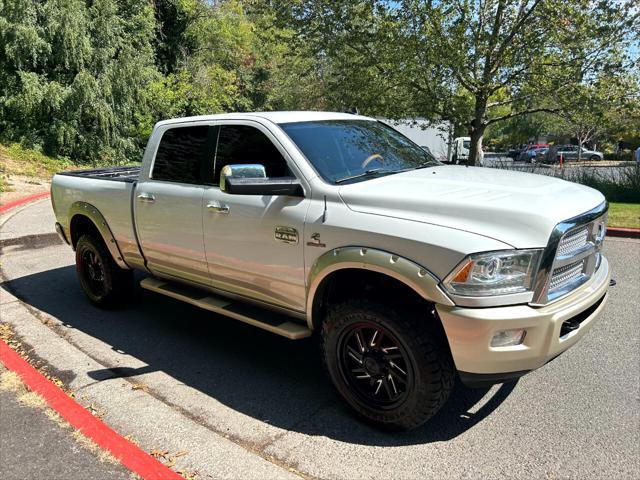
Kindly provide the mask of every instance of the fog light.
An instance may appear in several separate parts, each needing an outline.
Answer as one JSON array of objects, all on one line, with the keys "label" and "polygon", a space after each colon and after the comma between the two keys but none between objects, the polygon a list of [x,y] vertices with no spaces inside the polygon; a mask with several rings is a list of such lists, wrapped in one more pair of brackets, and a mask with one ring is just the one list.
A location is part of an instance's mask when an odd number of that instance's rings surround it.
[{"label": "fog light", "polygon": [[520,329],[516,330],[506,330],[497,332],[493,337],[491,341],[491,347],[500,347],[513,346],[518,345],[522,343],[524,339],[526,334],[526,330]]}]

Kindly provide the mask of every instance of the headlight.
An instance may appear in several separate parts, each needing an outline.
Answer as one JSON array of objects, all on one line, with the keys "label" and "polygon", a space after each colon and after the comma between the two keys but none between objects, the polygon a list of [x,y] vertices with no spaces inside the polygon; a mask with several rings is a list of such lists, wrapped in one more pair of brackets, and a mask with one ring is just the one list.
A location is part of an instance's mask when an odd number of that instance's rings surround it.
[{"label": "headlight", "polygon": [[512,294],[532,291],[533,284],[537,271],[540,257],[542,250],[514,250],[489,252],[470,255],[453,270],[443,282],[445,288],[450,294],[477,297],[482,297]]}]

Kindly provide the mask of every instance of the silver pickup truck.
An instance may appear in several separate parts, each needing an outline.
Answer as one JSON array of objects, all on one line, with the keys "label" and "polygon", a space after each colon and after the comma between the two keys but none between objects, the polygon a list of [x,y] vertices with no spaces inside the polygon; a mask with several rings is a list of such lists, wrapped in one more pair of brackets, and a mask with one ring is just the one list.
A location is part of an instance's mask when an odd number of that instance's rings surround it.
[{"label": "silver pickup truck", "polygon": [[366,420],[386,429],[409,429],[423,424],[446,402],[457,379],[470,387],[511,381],[546,363],[579,341],[592,326],[606,302],[610,276],[609,265],[602,252],[608,204],[597,190],[545,176],[473,167],[442,165],[396,130],[374,119],[350,114],[315,112],[270,112],[192,117],[159,122],[153,130],[140,168],[125,167],[60,173],[53,178],[52,199],[59,236],[75,250],[79,282],[91,302],[105,308],[121,304],[133,290],[133,269],[146,272],[141,287],[297,340],[317,333],[328,374],[345,401]]}]

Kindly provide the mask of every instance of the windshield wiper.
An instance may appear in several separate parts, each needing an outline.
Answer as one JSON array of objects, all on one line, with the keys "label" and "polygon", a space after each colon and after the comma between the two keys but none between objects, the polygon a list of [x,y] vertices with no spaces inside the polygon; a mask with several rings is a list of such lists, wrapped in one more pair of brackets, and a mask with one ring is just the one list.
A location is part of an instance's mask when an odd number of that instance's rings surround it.
[{"label": "windshield wiper", "polygon": [[360,178],[373,177],[382,174],[394,173],[394,170],[386,170],[380,168],[374,169],[367,170],[358,174],[353,175],[341,178],[334,181],[334,183],[339,184],[351,180]]},{"label": "windshield wiper", "polygon": [[358,174],[341,178],[334,181],[334,183],[338,184],[346,182],[350,180],[361,178],[373,177],[383,175],[388,175],[400,173],[420,169],[432,167],[441,165],[438,163],[425,162],[416,166],[411,167],[402,169],[390,170],[380,169],[382,168],[367,170]]}]

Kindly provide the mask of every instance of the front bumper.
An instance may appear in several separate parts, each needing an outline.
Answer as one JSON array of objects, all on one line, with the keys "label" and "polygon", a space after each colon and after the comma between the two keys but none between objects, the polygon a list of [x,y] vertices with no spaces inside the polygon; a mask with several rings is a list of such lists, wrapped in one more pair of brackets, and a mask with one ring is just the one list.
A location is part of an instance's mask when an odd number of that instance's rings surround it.
[{"label": "front bumper", "polygon": [[[575,344],[590,330],[608,298],[607,291],[610,280],[610,269],[606,258],[602,257],[602,263],[590,280],[563,299],[543,307],[533,307],[525,305],[485,308],[472,308],[438,305],[436,307],[448,339],[454,362],[463,382],[469,385],[484,385],[498,383],[516,378],[545,364]],[[498,331],[524,328],[527,332],[522,344],[508,347],[491,347],[491,340]],[[573,323],[573,330],[567,333],[562,328],[564,322]]]}]

